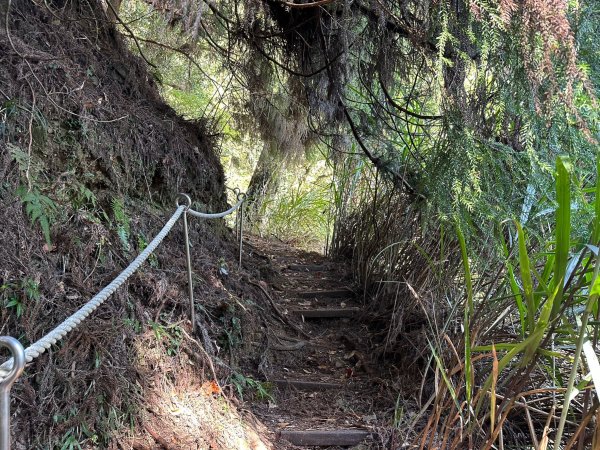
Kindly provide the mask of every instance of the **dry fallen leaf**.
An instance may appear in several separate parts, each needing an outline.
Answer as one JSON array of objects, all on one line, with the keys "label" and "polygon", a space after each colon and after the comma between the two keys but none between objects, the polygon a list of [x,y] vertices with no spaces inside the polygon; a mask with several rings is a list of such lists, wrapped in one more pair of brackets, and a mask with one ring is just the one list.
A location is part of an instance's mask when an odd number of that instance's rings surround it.
[{"label": "dry fallen leaf", "polygon": [[210,396],[214,394],[221,394],[221,390],[217,382],[213,380],[209,381],[207,381],[202,384],[201,391],[205,396]]}]

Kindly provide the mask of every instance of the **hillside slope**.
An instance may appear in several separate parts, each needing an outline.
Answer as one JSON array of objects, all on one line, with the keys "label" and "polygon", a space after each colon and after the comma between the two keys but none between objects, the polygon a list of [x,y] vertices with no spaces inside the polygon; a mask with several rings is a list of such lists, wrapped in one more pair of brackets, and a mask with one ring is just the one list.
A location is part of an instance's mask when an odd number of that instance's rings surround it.
[{"label": "hillside slope", "polygon": [[[129,52],[99,2],[82,0],[37,2],[20,0],[0,3],[0,293],[0,334],[18,337],[25,346],[42,337],[108,283],[145,247],[172,213],[177,192],[188,192],[199,208],[216,211],[226,208],[224,177],[211,135],[204,122],[186,122],[161,100],[145,62]],[[259,441],[225,400],[197,401],[207,394],[206,383],[215,377],[199,342],[214,342],[233,325],[245,332],[251,310],[236,311],[240,293],[251,300],[253,290],[241,284],[234,268],[237,250],[230,233],[221,221],[207,222],[193,221],[191,231],[196,287],[202,293],[197,305],[201,334],[194,338],[189,320],[181,224],[176,225],[154,257],[81,326],[29,366],[12,391],[12,435],[17,448],[154,448],[163,439],[155,431],[178,437],[182,448],[244,448],[240,440]],[[184,423],[171,413],[177,392],[190,417]],[[238,438],[227,437],[222,424],[229,421]],[[220,276],[221,266],[231,266],[229,278]],[[225,377],[233,369],[217,367],[218,376]],[[246,351],[242,343],[234,351]]]}]

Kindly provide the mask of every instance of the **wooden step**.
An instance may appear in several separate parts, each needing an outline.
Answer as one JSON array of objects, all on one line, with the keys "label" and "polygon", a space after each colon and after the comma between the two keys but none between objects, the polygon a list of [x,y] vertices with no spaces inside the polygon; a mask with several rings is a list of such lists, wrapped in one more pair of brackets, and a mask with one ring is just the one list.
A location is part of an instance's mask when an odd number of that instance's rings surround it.
[{"label": "wooden step", "polygon": [[349,289],[334,289],[332,290],[304,291],[292,292],[288,295],[301,298],[343,298],[350,297],[354,296],[354,292]]},{"label": "wooden step", "polygon": [[323,265],[319,265],[291,264],[287,266],[288,270],[292,271],[303,272],[318,272],[327,271],[331,270],[329,266]]},{"label": "wooden step", "polygon": [[360,310],[358,307],[350,307],[346,308],[336,308],[314,309],[298,309],[289,311],[293,314],[300,315],[306,318],[348,318],[355,317]]},{"label": "wooden step", "polygon": [[342,385],[338,383],[318,382],[313,381],[297,380],[274,380],[270,382],[282,389],[295,389],[303,391],[325,391],[337,389],[341,389]]},{"label": "wooden step", "polygon": [[294,445],[303,446],[350,446],[357,445],[369,438],[373,438],[373,434],[369,430],[353,429],[341,429],[339,430],[304,430],[300,431],[292,430],[283,430],[279,432],[279,438],[287,441]]}]

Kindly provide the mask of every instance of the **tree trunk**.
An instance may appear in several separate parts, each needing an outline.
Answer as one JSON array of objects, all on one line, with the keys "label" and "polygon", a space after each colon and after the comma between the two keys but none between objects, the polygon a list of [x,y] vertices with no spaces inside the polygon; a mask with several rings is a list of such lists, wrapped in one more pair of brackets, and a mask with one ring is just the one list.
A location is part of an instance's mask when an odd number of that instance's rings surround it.
[{"label": "tree trunk", "polygon": [[276,194],[280,184],[280,175],[284,166],[284,159],[277,144],[268,142],[264,146],[250,181],[247,192],[246,213],[247,219],[251,225],[260,225],[257,221],[264,216],[261,212],[266,200]]}]

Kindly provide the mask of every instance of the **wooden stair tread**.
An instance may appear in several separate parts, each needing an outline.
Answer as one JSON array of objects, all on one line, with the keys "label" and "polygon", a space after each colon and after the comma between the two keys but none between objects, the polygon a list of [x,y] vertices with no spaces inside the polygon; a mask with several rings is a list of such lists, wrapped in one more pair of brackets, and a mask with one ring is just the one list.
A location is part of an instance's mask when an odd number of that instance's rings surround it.
[{"label": "wooden stair tread", "polygon": [[291,264],[287,266],[287,269],[291,271],[304,272],[315,272],[330,271],[331,269],[329,266],[316,264]]},{"label": "wooden stair tread", "polygon": [[303,298],[343,298],[355,296],[352,290],[346,289],[332,289],[330,290],[301,291],[289,292],[289,295],[296,297]]},{"label": "wooden stair tread", "polygon": [[360,308],[356,307],[347,307],[345,308],[326,308],[304,309],[294,309],[290,311],[293,314],[301,315],[305,318],[344,318],[355,317],[360,310]]},{"label": "wooden stair tread", "polygon": [[295,445],[302,446],[350,446],[357,445],[369,438],[373,438],[373,433],[364,429],[338,429],[336,430],[281,430],[278,434],[280,439],[283,439]]},{"label": "wooden stair tread", "polygon": [[311,381],[301,380],[292,380],[280,379],[278,380],[272,380],[271,383],[272,383],[280,388],[292,388],[305,391],[325,391],[334,389],[338,389],[342,387],[342,385],[338,383],[322,382]]}]

